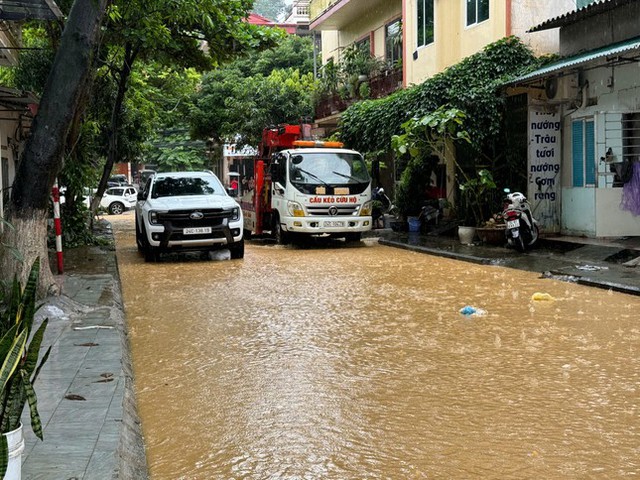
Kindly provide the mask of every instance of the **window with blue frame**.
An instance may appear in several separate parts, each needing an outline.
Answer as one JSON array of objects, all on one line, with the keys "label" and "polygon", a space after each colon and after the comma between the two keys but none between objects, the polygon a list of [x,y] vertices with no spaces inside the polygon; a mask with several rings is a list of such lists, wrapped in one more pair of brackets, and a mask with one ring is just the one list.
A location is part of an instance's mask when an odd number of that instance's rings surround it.
[{"label": "window with blue frame", "polygon": [[572,122],[572,186],[577,187],[596,186],[596,180],[595,143],[595,132],[593,119],[580,119]]},{"label": "window with blue frame", "polygon": [[434,39],[434,0],[417,0],[417,46],[420,47],[433,43]]}]

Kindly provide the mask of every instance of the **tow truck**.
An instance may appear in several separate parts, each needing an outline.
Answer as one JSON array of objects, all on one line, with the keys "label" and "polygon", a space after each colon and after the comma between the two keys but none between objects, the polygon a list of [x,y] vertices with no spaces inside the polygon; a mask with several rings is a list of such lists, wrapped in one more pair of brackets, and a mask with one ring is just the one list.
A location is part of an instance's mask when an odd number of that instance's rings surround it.
[{"label": "tow truck", "polygon": [[246,165],[244,192],[239,202],[243,211],[245,236],[271,234],[280,245],[311,236],[338,237],[350,241],[360,241],[362,233],[372,229],[372,215],[371,180],[362,155],[356,151],[347,149],[339,142],[308,140],[302,139],[303,125],[281,125],[263,130],[263,137],[252,165]]}]

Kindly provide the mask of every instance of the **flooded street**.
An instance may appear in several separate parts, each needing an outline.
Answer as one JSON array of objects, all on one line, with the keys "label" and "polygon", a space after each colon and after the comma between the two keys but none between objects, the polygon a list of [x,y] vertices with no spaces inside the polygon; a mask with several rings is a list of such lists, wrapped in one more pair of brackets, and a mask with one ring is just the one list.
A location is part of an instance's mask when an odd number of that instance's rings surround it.
[{"label": "flooded street", "polygon": [[[327,248],[280,247],[266,242],[248,242],[244,260],[205,260],[195,257],[168,257],[157,263],[145,263],[135,247],[133,213],[108,217],[116,233],[118,259],[133,354],[138,401],[152,480],[231,479],[615,478],[640,476],[640,298],[544,279],[535,274],[498,267],[481,266],[378,245],[373,239],[349,247]],[[486,311],[486,315],[465,317],[459,311],[467,304]],[[556,301],[532,301],[534,293],[549,293]]]}]

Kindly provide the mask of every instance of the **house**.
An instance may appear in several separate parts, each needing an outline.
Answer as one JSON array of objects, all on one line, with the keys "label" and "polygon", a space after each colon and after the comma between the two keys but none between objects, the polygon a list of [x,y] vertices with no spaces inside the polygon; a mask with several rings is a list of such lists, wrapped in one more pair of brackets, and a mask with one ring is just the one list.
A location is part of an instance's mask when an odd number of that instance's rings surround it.
[{"label": "house", "polygon": [[[32,120],[37,112],[38,100],[32,93],[0,86],[0,109],[4,112],[0,116],[0,217],[10,196],[10,188],[14,180],[20,153],[25,139],[29,132]],[[53,21],[62,19],[62,14],[57,5],[51,0],[13,0],[9,2],[0,0],[0,66],[15,66],[18,62],[18,54],[21,44],[21,31],[18,23],[28,20],[34,20]]]},{"label": "house", "polygon": [[[532,33],[526,32],[532,24],[575,8],[575,0],[561,0],[550,2],[524,0],[310,0],[311,31],[321,32],[323,73],[325,82],[337,65],[344,64],[354,45],[366,50],[385,65],[380,73],[360,82],[369,82],[368,98],[382,98],[401,88],[421,83],[465,58],[482,50],[485,46],[506,36],[517,35],[538,54],[556,53],[559,45],[558,32]],[[318,101],[315,121],[319,132],[328,134],[337,128],[342,113],[349,105],[364,98],[354,87],[348,96],[345,92],[327,91]],[[385,158],[382,183],[391,193],[402,172],[392,158]],[[449,191],[453,189],[451,182],[446,186],[444,166],[438,174],[437,187]]]},{"label": "house", "polygon": [[[537,2],[529,0],[456,0],[310,0],[311,30],[322,34],[322,64],[339,64],[350,47],[356,45],[367,50],[389,67],[396,67],[398,71],[378,87],[379,78],[371,79],[371,97],[376,98],[390,94],[398,88],[420,83],[464,58],[481,50],[487,45],[503,37],[513,35],[521,37],[537,54],[554,53],[558,51],[558,32],[533,35],[526,30],[533,24],[575,7],[575,0],[566,0],[551,2]],[[351,102],[333,98],[325,98],[320,103],[316,116],[318,126],[336,127],[339,115]],[[390,75],[387,69],[385,78]]]},{"label": "house", "polygon": [[[350,47],[355,47],[382,61],[384,67],[379,75],[370,75],[370,79],[354,77],[356,81],[369,83],[369,98],[379,98],[389,94],[403,86],[402,65],[404,55],[402,24],[403,0],[310,0],[310,30],[321,34],[321,61],[325,78],[333,77],[335,70],[345,59]],[[342,111],[359,98],[358,84],[349,95],[335,90],[328,90],[320,100],[316,109],[316,124],[326,135],[336,128]]]},{"label": "house", "polygon": [[[534,213],[541,221],[545,231],[590,237],[640,236],[640,218],[630,211],[640,212],[640,198],[624,187],[623,170],[640,159],[640,83],[637,76],[640,63],[640,2],[629,0],[601,0],[537,24],[530,33],[559,30],[559,50],[561,59],[508,84],[507,94],[525,96],[528,107],[528,194],[533,203]],[[626,208],[620,207],[624,200]]]}]

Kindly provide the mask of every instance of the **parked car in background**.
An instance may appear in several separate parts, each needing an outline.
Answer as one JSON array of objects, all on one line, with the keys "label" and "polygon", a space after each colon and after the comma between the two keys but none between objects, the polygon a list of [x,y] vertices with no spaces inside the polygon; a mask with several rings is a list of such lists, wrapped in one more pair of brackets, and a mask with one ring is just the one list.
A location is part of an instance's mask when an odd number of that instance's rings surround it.
[{"label": "parked car in background", "polygon": [[107,182],[107,186],[110,187],[124,186],[129,185],[129,183],[126,175],[122,174],[117,174],[110,176]]},{"label": "parked car in background", "polygon": [[132,186],[121,186],[119,187],[112,187],[107,189],[100,202],[100,206],[108,211],[109,214],[116,215],[121,214],[126,210],[133,208],[135,206],[137,199],[137,189]]}]

